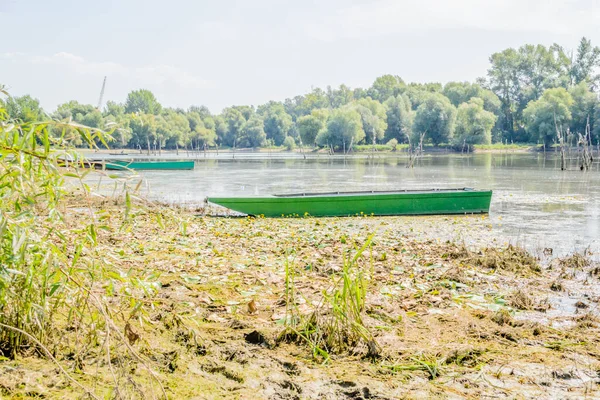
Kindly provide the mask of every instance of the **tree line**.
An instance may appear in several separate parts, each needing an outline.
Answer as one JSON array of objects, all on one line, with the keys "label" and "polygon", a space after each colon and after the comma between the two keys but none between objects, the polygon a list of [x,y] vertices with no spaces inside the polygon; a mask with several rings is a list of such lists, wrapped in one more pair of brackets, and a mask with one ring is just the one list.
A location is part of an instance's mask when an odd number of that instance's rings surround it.
[{"label": "tree line", "polygon": [[[423,135],[425,144],[449,145],[459,148],[476,144],[507,143],[539,143],[549,146],[556,142],[558,129],[574,137],[590,129],[592,141],[600,142],[600,104],[598,93],[600,86],[600,48],[592,45],[590,40],[582,38],[576,50],[569,52],[560,46],[526,45],[492,54],[487,76],[473,82],[425,83],[406,83],[400,76],[386,75],[377,78],[369,88],[351,88],[343,84],[336,88],[316,89],[281,102],[271,101],[257,107],[245,105],[227,107],[219,114],[212,114],[206,106],[192,106],[187,109],[163,107],[151,91],[143,89],[130,92],[123,103],[109,101],[101,110],[93,106],[71,101],[59,105],[53,113],[45,114],[38,101],[29,95],[0,99],[11,118],[26,122],[50,118],[61,121],[71,121],[94,128],[115,129],[113,147],[153,149],[203,149],[215,146],[239,148],[255,148],[267,146],[284,146],[291,149],[298,145],[327,147],[333,150],[345,150],[359,144],[414,143]],[[75,145],[82,144],[77,135],[71,135],[63,129],[52,133],[71,139]]]}]

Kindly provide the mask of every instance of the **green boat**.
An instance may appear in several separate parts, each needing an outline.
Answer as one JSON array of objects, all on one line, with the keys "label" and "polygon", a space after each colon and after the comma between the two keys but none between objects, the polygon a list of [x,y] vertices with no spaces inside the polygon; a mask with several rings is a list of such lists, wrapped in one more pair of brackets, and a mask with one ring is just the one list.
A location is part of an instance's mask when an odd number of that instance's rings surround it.
[{"label": "green boat", "polygon": [[114,160],[108,160],[103,163],[107,170],[122,170],[126,169],[141,170],[190,170],[194,169],[194,161],[136,161]]},{"label": "green boat", "polygon": [[309,193],[275,195],[267,197],[208,197],[207,201],[244,214],[269,217],[311,216],[318,217],[367,215],[387,216],[398,215],[468,214],[481,213],[488,213],[492,194],[492,190],[477,190],[469,188],[449,189],[351,192]]}]

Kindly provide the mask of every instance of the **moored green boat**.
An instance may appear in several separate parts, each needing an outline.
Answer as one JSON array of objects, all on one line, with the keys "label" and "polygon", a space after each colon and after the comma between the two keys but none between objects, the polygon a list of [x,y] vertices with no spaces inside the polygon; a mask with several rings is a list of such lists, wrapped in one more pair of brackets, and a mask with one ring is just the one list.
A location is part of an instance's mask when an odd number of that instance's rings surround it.
[{"label": "moored green boat", "polygon": [[266,197],[208,197],[207,201],[241,213],[258,216],[273,217],[304,216],[308,215],[318,217],[337,216],[372,215],[384,216],[399,215],[465,214],[482,213],[489,212],[492,190],[461,189],[450,189],[350,192],[312,193],[277,195]]},{"label": "moored green boat", "polygon": [[122,170],[126,169],[141,170],[190,170],[194,169],[194,161],[137,161],[115,160],[108,160],[104,163],[106,170]]}]

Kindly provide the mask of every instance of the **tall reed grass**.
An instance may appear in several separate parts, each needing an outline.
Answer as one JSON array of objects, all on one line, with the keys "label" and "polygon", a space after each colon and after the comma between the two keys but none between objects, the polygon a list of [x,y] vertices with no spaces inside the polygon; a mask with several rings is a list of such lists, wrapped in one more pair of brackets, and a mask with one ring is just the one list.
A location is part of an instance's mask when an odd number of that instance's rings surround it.
[{"label": "tall reed grass", "polygon": [[[74,168],[64,168],[64,159],[79,160],[83,159],[69,144],[73,135],[78,135],[91,149],[111,139],[110,133],[69,123],[47,122],[25,122],[11,120],[0,103],[0,355],[11,360],[24,354],[37,354],[51,359],[73,384],[82,388],[93,398],[98,398],[94,390],[84,387],[73,373],[99,362],[107,364],[114,383],[112,391],[124,395],[133,384],[129,375],[121,372],[128,364],[119,360],[128,359],[145,366],[148,374],[154,376],[145,359],[136,352],[126,334],[128,322],[143,318],[148,302],[155,290],[152,277],[129,271],[118,272],[107,262],[98,246],[100,234],[111,229],[94,211],[92,193],[84,178],[90,171]],[[69,192],[66,187],[66,180],[75,181],[81,193],[77,198],[77,206],[86,212],[74,220],[66,205]],[[129,193],[125,203],[130,207]]]}]

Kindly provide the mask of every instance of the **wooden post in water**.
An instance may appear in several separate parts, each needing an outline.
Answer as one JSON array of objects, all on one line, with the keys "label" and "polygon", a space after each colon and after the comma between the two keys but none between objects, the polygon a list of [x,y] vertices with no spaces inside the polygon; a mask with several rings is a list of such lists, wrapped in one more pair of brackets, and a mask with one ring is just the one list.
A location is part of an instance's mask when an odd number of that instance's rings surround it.
[{"label": "wooden post in water", "polygon": [[579,143],[581,143],[583,148],[580,169],[584,171],[591,169],[593,161],[593,157],[592,153],[589,148],[591,141],[591,132],[589,122],[589,116],[588,116],[584,135],[578,134],[579,138],[578,145],[579,148]]},{"label": "wooden post in water", "polygon": [[560,149],[561,163],[561,170],[566,170],[566,164],[564,144],[564,134],[561,127],[560,129],[556,121],[556,117],[554,114],[554,118],[556,133]]}]

